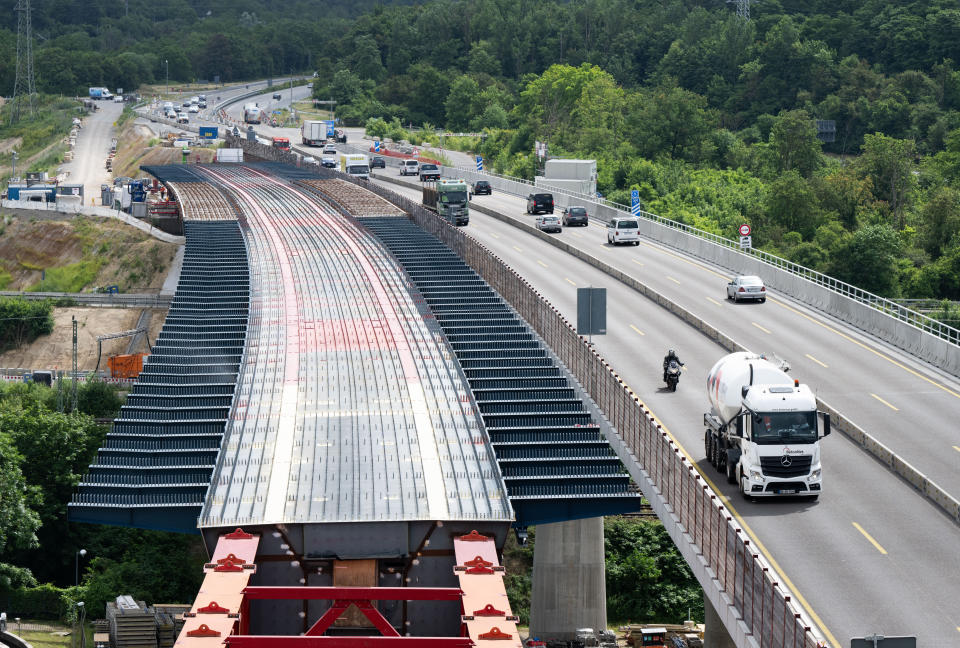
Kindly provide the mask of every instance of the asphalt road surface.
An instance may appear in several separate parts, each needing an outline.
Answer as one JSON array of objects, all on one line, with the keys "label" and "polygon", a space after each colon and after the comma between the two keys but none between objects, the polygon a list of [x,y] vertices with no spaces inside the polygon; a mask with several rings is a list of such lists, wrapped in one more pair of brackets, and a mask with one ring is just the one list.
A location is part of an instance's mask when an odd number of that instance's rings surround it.
[{"label": "asphalt road surface", "polygon": [[[571,321],[575,321],[576,287],[599,286],[608,288],[608,335],[593,337],[596,347],[660,419],[763,550],[812,621],[836,647],[848,646],[850,638],[867,634],[916,635],[924,648],[960,647],[960,527],[898,477],[841,434],[830,435],[823,442],[824,493],[815,504],[801,499],[747,502],[704,460],[702,414],[708,408],[705,387],[706,373],[725,351],[676,317],[600,271],[550,245],[528,231],[473,211],[467,231],[527,279]],[[956,418],[960,385],[930,368],[776,293],[763,304],[734,304],[723,299],[727,273],[649,242],[617,249],[607,244],[604,228],[595,224],[584,228],[565,228],[560,236],[649,284],[753,350],[776,353],[793,363],[793,374],[871,433],[891,440],[923,470],[939,471],[956,494],[960,453]],[[673,346],[687,365],[677,393],[667,392],[661,380],[661,358]],[[474,200],[532,223],[520,198],[496,194]],[[910,401],[919,397],[930,403],[905,414]],[[420,190],[387,185],[415,199]]]},{"label": "asphalt road surface", "polygon": [[100,184],[112,184],[112,175],[106,168],[105,163],[115,136],[113,124],[122,112],[123,104],[106,101],[95,102],[99,109],[86,117],[78,134],[72,161],[61,165],[61,172],[69,172],[67,183],[83,183],[85,203],[89,206],[91,199],[96,199],[96,204],[100,203]]}]

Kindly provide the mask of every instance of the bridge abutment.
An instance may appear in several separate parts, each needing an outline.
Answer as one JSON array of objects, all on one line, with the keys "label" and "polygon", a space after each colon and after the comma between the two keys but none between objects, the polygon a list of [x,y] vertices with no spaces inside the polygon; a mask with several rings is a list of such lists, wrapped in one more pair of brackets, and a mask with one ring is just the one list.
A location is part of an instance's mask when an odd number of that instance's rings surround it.
[{"label": "bridge abutment", "polygon": [[536,525],[531,601],[530,636],[545,639],[573,639],[577,628],[589,627],[598,630],[606,629],[606,606],[604,536],[603,517]]}]

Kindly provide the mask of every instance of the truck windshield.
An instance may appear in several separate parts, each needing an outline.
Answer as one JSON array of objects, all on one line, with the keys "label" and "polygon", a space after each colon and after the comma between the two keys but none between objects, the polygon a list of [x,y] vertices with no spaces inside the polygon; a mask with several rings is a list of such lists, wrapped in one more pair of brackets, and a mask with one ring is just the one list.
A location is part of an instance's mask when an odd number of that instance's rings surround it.
[{"label": "truck windshield", "polygon": [[364,164],[362,165],[351,165],[347,167],[347,173],[354,175],[369,175],[369,169],[368,165]]},{"label": "truck windshield", "polygon": [[451,191],[449,192],[440,193],[440,202],[456,203],[459,204],[466,202],[467,198],[467,191]]},{"label": "truck windshield", "polygon": [[814,443],[818,440],[816,412],[771,412],[757,413],[753,414],[752,441],[760,445],[774,445],[787,443],[794,444],[807,444]]}]

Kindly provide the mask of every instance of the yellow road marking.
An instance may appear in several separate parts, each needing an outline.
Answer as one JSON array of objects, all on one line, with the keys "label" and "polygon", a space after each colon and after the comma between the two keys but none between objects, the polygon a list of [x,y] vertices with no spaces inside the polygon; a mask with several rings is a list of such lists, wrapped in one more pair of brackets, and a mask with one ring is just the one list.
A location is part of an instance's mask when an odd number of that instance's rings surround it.
[{"label": "yellow road marking", "polygon": [[540,265],[545,268],[546,268],[549,266],[541,260],[538,259],[537,262]]},{"label": "yellow road marking", "polygon": [[843,645],[832,634],[799,591],[756,535],[746,521],[736,510],[727,496],[723,494],[721,490],[713,480],[690,455],[668,428],[632,390],[630,390],[632,396],[636,398],[687,459],[692,466],[716,494],[726,508],[737,521],[742,530],[748,536],[755,547],[763,554],[771,568],[792,593],[794,598],[803,608],[809,617],[817,626],[834,648],[839,648]]},{"label": "yellow road marking", "polygon": [[632,262],[642,267],[645,265],[645,264],[635,259],[631,259]]},{"label": "yellow road marking", "polygon": [[578,238],[582,238],[584,237],[580,234],[575,232],[572,232],[572,235]]},{"label": "yellow road marking", "polygon": [[578,285],[575,282],[568,278],[565,278],[566,281],[570,284],[574,286]]},{"label": "yellow road marking", "polygon": [[668,279],[674,282],[679,285],[681,284],[681,282],[671,276],[667,276],[667,280]]},{"label": "yellow road marking", "polygon": [[514,244],[513,249],[514,249],[519,252],[521,252],[523,251],[522,248],[519,247],[515,245]]},{"label": "yellow road marking", "polygon": [[877,395],[871,392],[871,396],[895,411],[899,411],[899,409]]},{"label": "yellow road marking", "polygon": [[718,306],[722,306],[723,304],[714,299],[710,297],[707,297],[707,299],[713,303]]},{"label": "yellow road marking", "polygon": [[643,336],[645,335],[642,331],[635,326],[634,325],[630,325],[630,328],[640,335]]},{"label": "yellow road marking", "polygon": [[805,354],[807,358],[820,365],[825,368],[828,368],[828,365],[822,362],[811,355],[809,354]]},{"label": "yellow road marking", "polygon": [[960,446],[956,446],[956,445],[952,447],[957,451],[960,452]]},{"label": "yellow road marking", "polygon": [[921,379],[955,397],[960,398],[960,393],[954,391],[946,386],[939,383],[906,366],[881,352],[814,318],[792,307],[775,300],[769,300],[773,303],[805,318],[811,322],[818,325],[827,330],[866,350],[911,374],[916,377]]},{"label": "yellow road marking", "polygon": [[498,234],[491,232],[490,235],[495,238],[498,239],[500,239],[500,237]]},{"label": "yellow road marking", "polygon": [[768,334],[771,334],[771,331],[762,326],[755,322],[751,322],[752,325]]},{"label": "yellow road marking", "polygon": [[887,551],[867,532],[856,522],[852,522],[852,525],[883,555],[887,555]]}]

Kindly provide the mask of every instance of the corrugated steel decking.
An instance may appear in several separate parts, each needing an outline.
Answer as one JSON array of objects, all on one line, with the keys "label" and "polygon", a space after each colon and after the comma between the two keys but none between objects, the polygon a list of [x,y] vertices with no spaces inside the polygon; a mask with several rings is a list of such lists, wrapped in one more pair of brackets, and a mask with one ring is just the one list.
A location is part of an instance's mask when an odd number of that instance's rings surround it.
[{"label": "corrugated steel decking", "polygon": [[211,479],[230,408],[244,347],[249,295],[249,281],[245,247],[237,220],[232,221],[184,223],[186,247],[179,284],[165,323],[136,383],[90,469],[81,482],[68,509],[70,520],[182,531],[193,531]]},{"label": "corrugated steel decking", "polygon": [[200,526],[204,528],[254,524],[434,520],[510,521],[513,516],[496,462],[470,398],[468,385],[428,308],[407,283],[400,267],[375,238],[308,192],[246,167],[210,166],[201,170],[241,204],[250,257],[251,297],[250,326],[233,415]]},{"label": "corrugated steel decking", "polygon": [[463,260],[430,234],[425,233],[406,218],[362,218],[357,220],[376,234],[400,262],[428,303],[462,365],[492,442],[520,526],[640,510],[641,497],[621,463],[578,396],[567,376],[539,338],[515,313]]}]

